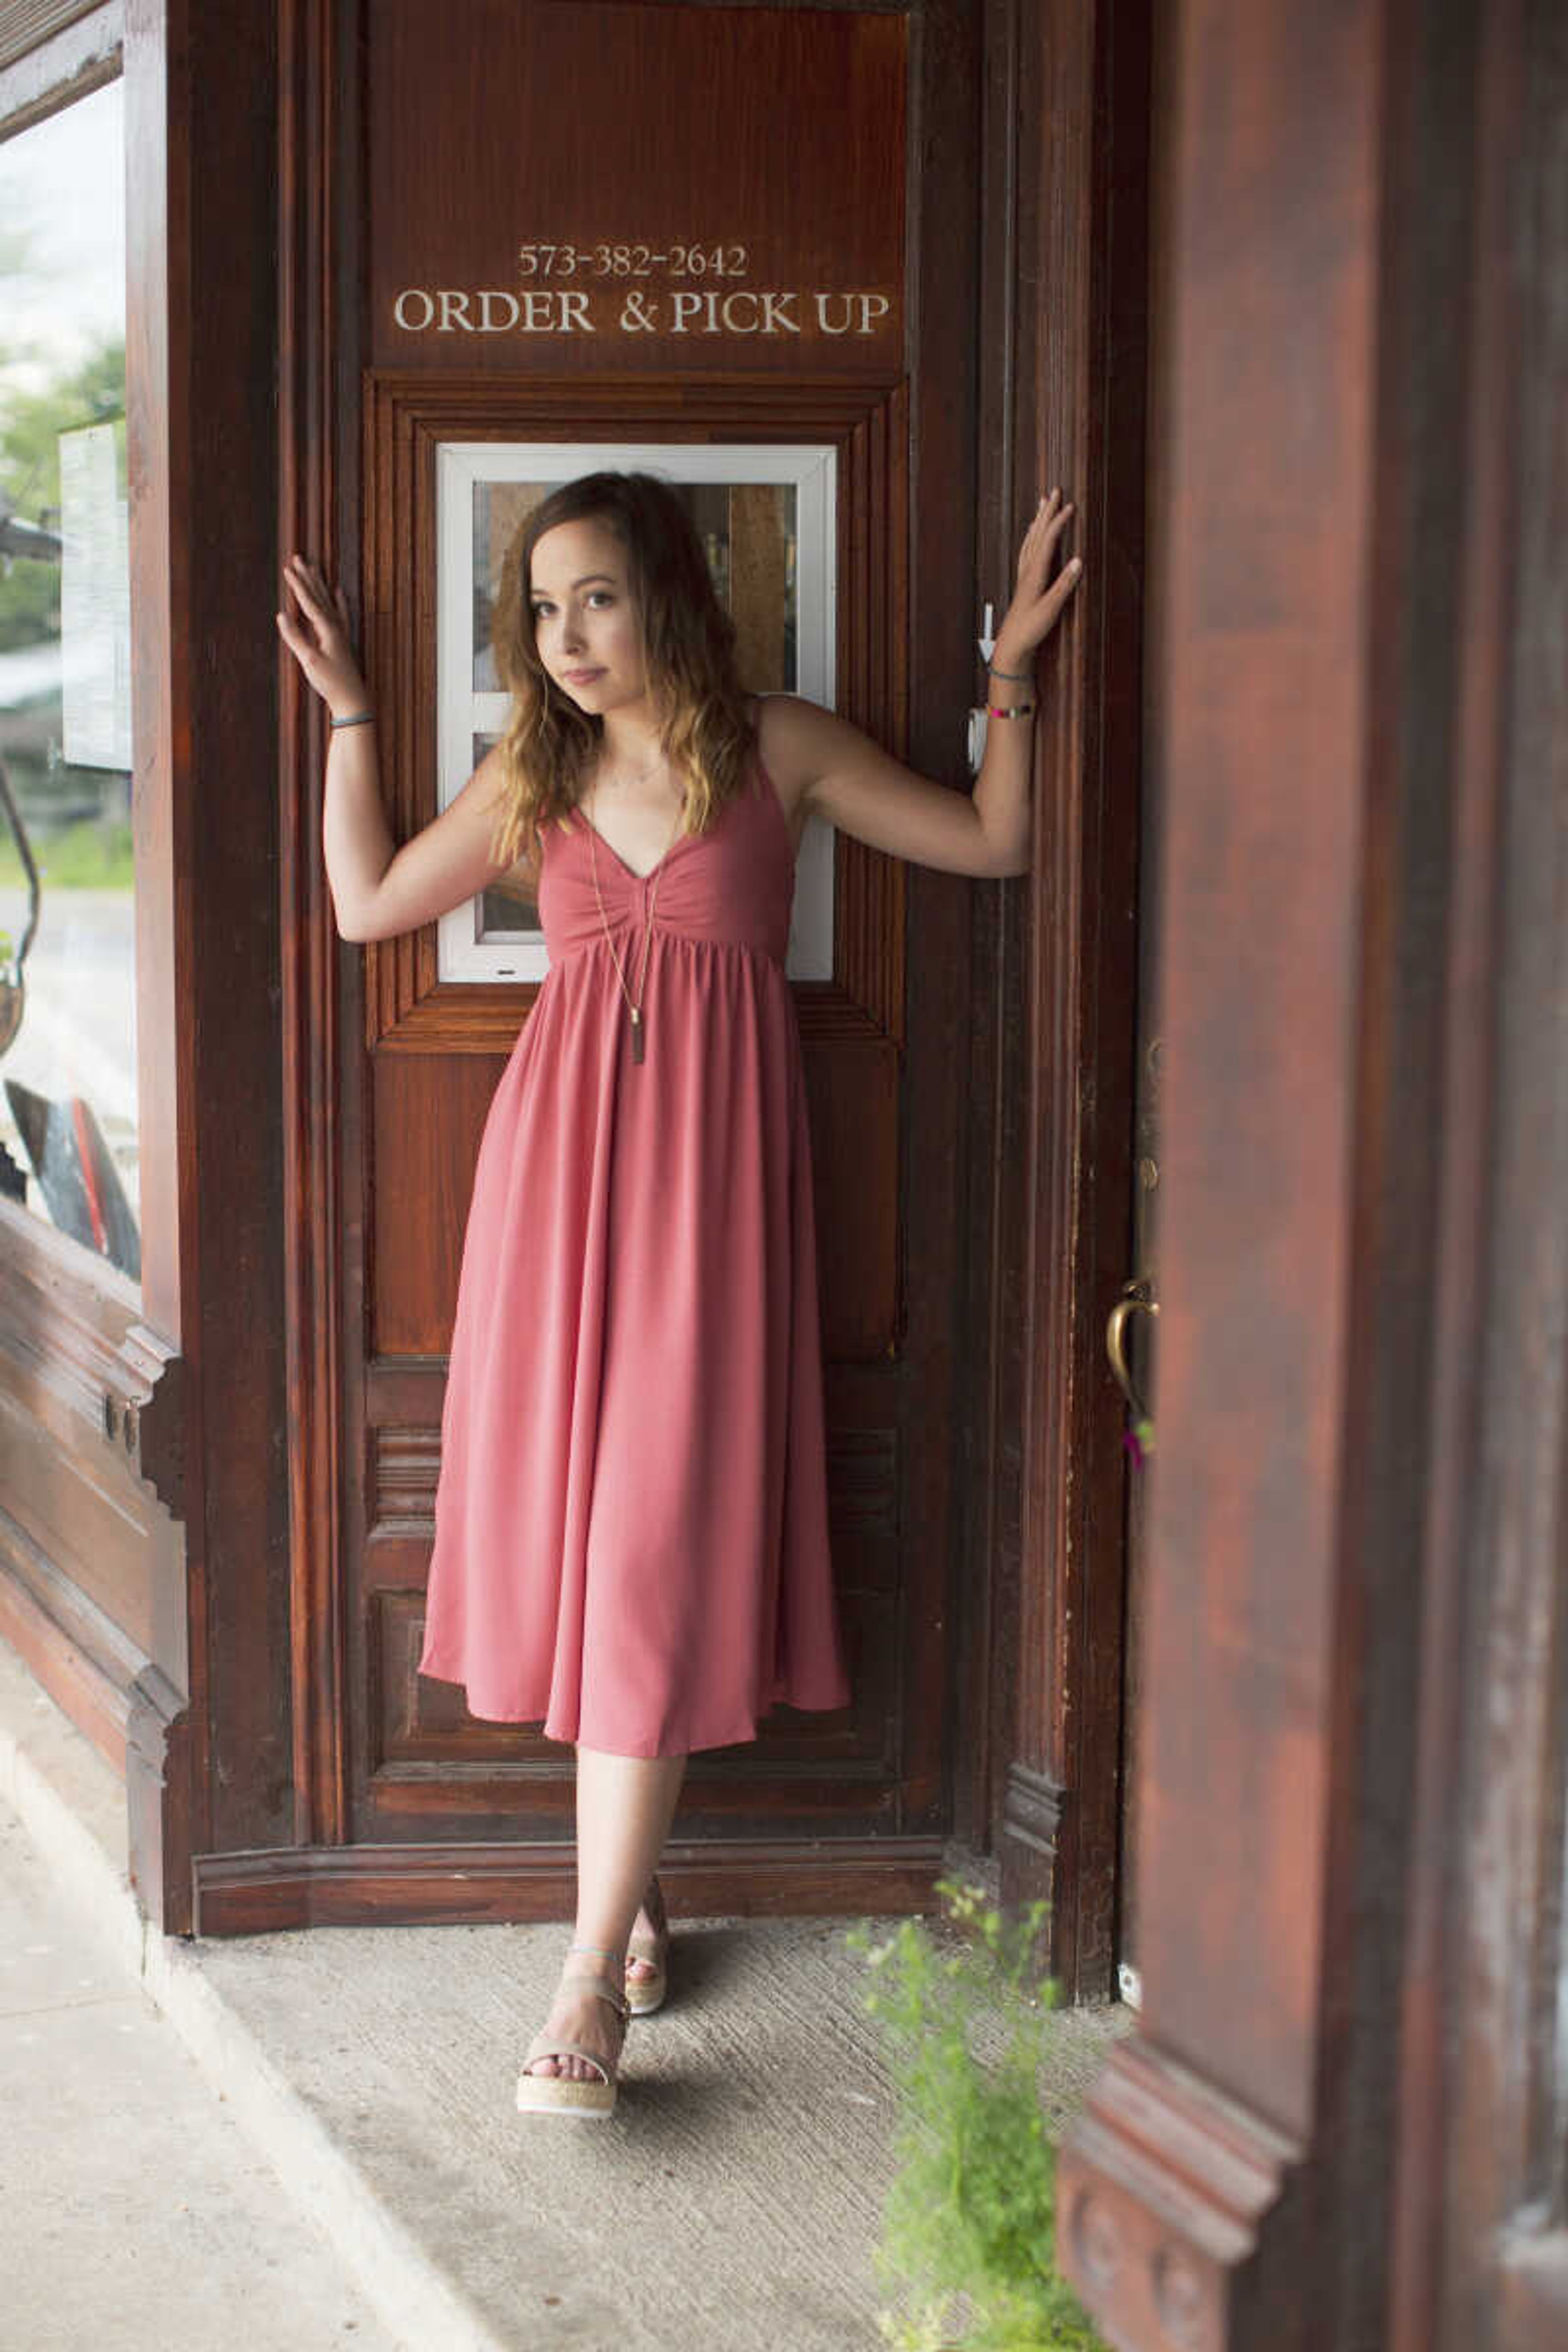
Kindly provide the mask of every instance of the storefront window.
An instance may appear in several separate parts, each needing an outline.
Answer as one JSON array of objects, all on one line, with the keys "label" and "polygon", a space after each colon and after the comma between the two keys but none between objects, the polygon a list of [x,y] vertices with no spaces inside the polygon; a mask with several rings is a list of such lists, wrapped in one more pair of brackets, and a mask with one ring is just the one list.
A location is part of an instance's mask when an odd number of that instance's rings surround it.
[{"label": "storefront window", "polygon": [[117,80],[0,143],[0,1191],[140,1280],[125,402],[124,144],[121,86]]}]

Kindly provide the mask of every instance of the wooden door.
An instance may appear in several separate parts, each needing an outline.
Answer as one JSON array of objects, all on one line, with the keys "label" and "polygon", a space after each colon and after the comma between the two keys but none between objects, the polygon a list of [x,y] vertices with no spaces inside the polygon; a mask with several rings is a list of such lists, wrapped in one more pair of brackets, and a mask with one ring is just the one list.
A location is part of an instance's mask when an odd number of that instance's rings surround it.
[{"label": "wooden door", "polygon": [[[978,12],[946,1],[914,11],[467,0],[461,26],[408,0],[300,4],[285,15],[285,344],[294,361],[284,467],[287,541],[321,548],[357,595],[382,726],[383,777],[399,837],[436,814],[439,762],[440,468],[449,449],[764,447],[831,453],[837,705],[916,764],[961,788],[971,676]],[[319,871],[317,715],[296,705],[287,765],[297,932],[290,946],[293,1296],[300,1315],[295,1435],[295,1723],[300,1843],[319,1850],[293,1916],[552,1916],[570,1901],[571,1755],[533,1729],[470,1720],[457,1688],[417,1677],[445,1369],[473,1159],[489,1101],[538,980],[453,965],[437,929],[362,950],[334,939]],[[972,883],[905,866],[842,838],[829,846],[826,967],[795,978],[814,1137],[834,1565],[855,1697],[842,1715],[773,1716],[755,1745],[694,1758],[675,1832],[674,1899],[918,1908],[942,1853],[959,1370],[947,1345],[961,1238],[957,1211]],[[260,1855],[210,1873],[203,1928],[244,1925],[289,1864]]]}]

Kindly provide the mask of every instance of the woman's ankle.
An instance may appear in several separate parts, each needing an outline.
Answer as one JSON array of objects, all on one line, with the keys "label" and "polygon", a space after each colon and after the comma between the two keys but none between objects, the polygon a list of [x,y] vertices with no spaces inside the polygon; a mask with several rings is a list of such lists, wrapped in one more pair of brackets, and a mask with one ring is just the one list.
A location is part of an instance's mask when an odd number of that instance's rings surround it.
[{"label": "woman's ankle", "polygon": [[574,1943],[568,1949],[563,1966],[572,1975],[602,1974],[610,1976],[613,1980],[617,1969],[624,1969],[627,1948],[625,1943],[616,1948],[602,1948]]}]

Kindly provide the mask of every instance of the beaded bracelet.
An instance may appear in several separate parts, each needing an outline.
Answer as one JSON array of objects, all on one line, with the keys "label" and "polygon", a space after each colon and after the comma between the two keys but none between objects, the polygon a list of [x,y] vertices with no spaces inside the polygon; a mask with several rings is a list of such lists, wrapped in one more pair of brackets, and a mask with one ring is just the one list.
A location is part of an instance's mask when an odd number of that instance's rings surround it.
[{"label": "beaded bracelet", "polygon": [[359,713],[340,717],[336,716],[331,717],[330,725],[333,729],[374,721],[374,713],[371,710],[365,710]]},{"label": "beaded bracelet", "polygon": [[987,705],[988,714],[1004,719],[1016,719],[1030,715],[1035,711],[1036,706],[1032,699],[1011,707]]}]

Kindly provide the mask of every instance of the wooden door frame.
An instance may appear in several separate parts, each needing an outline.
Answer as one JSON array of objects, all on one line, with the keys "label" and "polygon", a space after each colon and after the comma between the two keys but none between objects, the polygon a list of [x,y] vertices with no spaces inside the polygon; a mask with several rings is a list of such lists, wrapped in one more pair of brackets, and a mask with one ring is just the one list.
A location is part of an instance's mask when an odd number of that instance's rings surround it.
[{"label": "wooden door frame", "polygon": [[[364,1109],[352,1068],[360,958],[338,940],[319,856],[321,747],[310,702],[292,673],[283,678],[279,780],[283,827],[286,1235],[288,1239],[295,1840],[292,1853],[205,1856],[198,1870],[202,1932],[330,1916],[428,1916],[458,1899],[439,1885],[457,1860],[442,1844],[354,1847],[344,1727],[347,1646],[340,1561],[354,1538],[343,1496],[363,1436],[343,1389],[353,1381],[347,1323],[362,1291],[360,1221],[344,1208],[339,1174],[360,1153]],[[287,542],[336,549],[352,599],[361,540],[360,356],[351,321],[366,195],[354,0],[281,0],[280,344],[286,354],[279,504]],[[971,882],[910,868],[896,883],[924,950],[908,969],[905,1019],[926,1044],[905,1073],[902,1128],[928,1154],[928,1178],[905,1187],[905,1317],[941,1330],[951,1322],[963,1154],[952,1080],[965,1043]],[[738,1907],[769,1907],[784,1899],[831,1908],[915,1910],[927,1906],[951,1809],[952,1728],[931,1664],[928,1688],[911,1694],[907,1789],[900,1822],[889,1832],[772,1845],[740,1838],[713,1855],[677,1854],[681,1895],[701,1903],[710,1884]],[[955,525],[971,512],[975,454],[966,397],[932,399],[919,427],[908,521],[911,607],[906,745],[915,764],[951,773],[960,757],[970,674],[963,640],[948,625]],[[919,0],[909,9],[912,91],[909,154],[970,152],[977,111],[970,0]],[[952,378],[952,320],[972,304],[976,225],[952,224],[911,179],[910,227],[921,257],[921,299],[913,331],[918,383]],[[563,1901],[561,1842],[463,1845],[466,1899],[516,1911]],[[933,1366],[921,1418],[941,1443],[910,1442],[910,1509],[927,1528],[954,1519],[948,1486],[958,1466],[958,1364],[931,1349]],[[925,1622],[941,1616],[942,1595],[914,1594],[927,1659],[942,1661]],[[942,593],[921,597],[920,578],[940,581]],[[878,1360],[866,1385],[893,1377]]]},{"label": "wooden door frame", "polygon": [[1150,18],[1146,0],[1087,7],[1070,0],[986,0],[977,621],[984,601],[1005,604],[1021,534],[1039,493],[1058,485],[1076,509],[1069,545],[1083,554],[1087,575],[1042,659],[1031,875],[976,904],[975,1002],[995,1009],[974,1045],[967,1348],[973,1369],[964,1722],[955,1833],[965,1857],[994,1853],[1000,1895],[1013,1907],[1042,1896],[1052,1906],[1042,1956],[1071,2000],[1103,2002],[1115,1993],[1123,1673],[1126,1479],[1123,1403],[1105,1364],[1104,1328],[1130,1265],[1138,966]]}]

